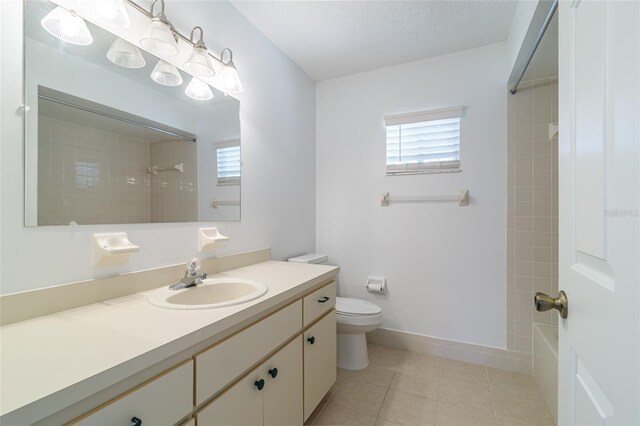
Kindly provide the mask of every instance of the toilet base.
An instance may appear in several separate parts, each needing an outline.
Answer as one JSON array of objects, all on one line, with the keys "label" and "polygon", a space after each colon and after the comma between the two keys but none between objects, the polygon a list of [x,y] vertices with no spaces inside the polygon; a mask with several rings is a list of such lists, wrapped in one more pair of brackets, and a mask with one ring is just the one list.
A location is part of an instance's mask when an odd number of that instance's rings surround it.
[{"label": "toilet base", "polygon": [[369,363],[366,338],[365,333],[342,333],[338,332],[337,337],[337,366],[342,369],[349,370],[361,370],[367,368]]}]

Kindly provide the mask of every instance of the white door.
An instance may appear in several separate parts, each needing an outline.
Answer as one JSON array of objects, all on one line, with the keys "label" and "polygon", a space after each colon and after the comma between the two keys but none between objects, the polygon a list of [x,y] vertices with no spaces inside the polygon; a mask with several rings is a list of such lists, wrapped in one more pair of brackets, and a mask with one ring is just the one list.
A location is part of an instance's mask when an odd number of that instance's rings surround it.
[{"label": "white door", "polygon": [[558,420],[560,425],[640,425],[640,227],[639,206],[640,182],[640,1],[584,1],[560,1],[559,15],[559,284],[568,296],[568,318],[559,322],[559,405]]}]

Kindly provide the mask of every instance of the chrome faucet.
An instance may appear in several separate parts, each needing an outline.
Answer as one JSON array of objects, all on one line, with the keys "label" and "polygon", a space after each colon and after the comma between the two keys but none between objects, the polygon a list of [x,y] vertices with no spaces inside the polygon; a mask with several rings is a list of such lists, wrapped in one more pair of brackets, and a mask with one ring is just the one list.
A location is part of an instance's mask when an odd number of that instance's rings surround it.
[{"label": "chrome faucet", "polygon": [[194,258],[189,260],[186,265],[185,273],[182,279],[177,283],[170,285],[169,288],[171,290],[177,290],[196,286],[202,284],[204,279],[206,279],[208,275],[205,271],[205,273],[198,274],[198,270],[199,270],[201,266],[201,262],[197,259]]}]

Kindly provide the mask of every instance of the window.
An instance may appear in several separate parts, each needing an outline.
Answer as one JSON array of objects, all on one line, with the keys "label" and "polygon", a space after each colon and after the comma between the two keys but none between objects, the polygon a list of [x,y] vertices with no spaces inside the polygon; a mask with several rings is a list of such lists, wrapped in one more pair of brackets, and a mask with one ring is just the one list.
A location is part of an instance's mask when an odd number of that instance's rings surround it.
[{"label": "window", "polygon": [[240,183],[241,170],[240,149],[240,139],[236,140],[231,140],[216,144],[217,179],[217,185],[236,185]]},{"label": "window", "polygon": [[387,139],[387,175],[451,172],[460,172],[460,123],[464,112],[464,108],[453,108],[384,117]]}]

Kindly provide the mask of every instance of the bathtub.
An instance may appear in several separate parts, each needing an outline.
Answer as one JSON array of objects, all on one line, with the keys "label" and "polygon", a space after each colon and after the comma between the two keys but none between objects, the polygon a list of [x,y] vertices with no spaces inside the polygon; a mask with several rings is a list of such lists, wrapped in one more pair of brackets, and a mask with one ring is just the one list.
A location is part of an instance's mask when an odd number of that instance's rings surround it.
[{"label": "bathtub", "polygon": [[533,323],[533,375],[547,404],[557,423],[558,393],[558,326],[539,324]]}]

